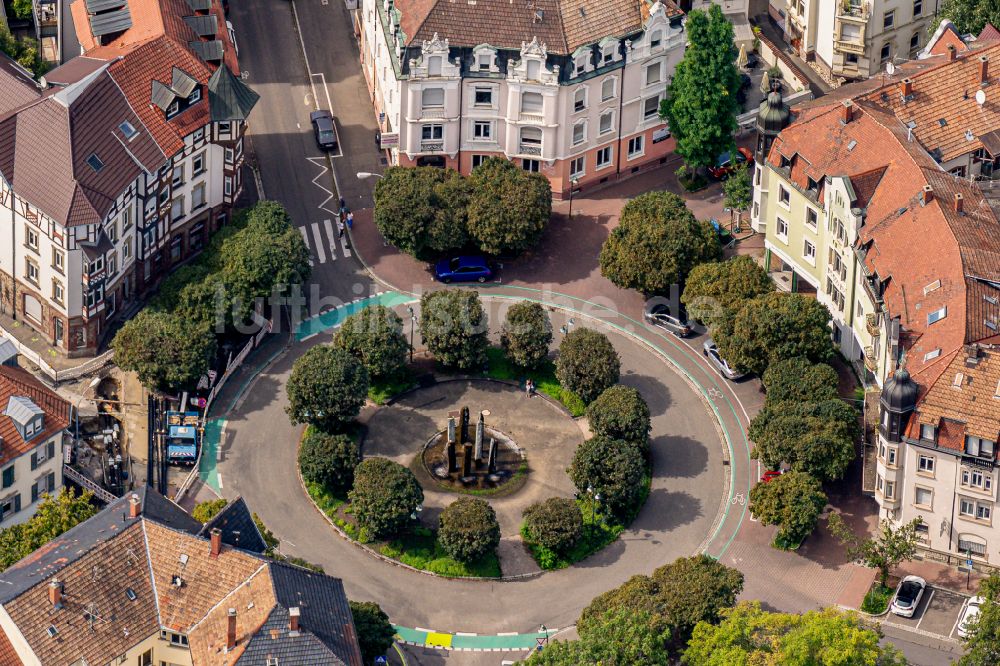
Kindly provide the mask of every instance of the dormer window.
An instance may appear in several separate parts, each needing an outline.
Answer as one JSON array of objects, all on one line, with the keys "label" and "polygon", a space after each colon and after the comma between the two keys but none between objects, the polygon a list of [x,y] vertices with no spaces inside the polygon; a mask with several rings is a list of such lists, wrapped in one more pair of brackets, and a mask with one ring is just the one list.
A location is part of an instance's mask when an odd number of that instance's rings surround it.
[{"label": "dormer window", "polygon": [[180,109],[180,105],[178,100],[174,99],[169,105],[165,113],[167,118],[171,118],[179,113]]},{"label": "dormer window", "polygon": [[442,72],[442,60],[441,56],[433,56],[428,59],[428,76],[435,77],[441,76]]},{"label": "dormer window", "polygon": [[136,137],[139,133],[137,129],[128,121],[124,121],[119,124],[119,129],[125,137],[126,139],[130,141]]},{"label": "dormer window", "polygon": [[487,53],[482,53],[477,56],[477,70],[481,72],[486,72],[490,71],[492,64],[493,59],[491,54]]},{"label": "dormer window", "polygon": [[585,53],[577,56],[574,61],[574,69],[573,76],[576,77],[580,76],[586,72],[587,64],[590,55]]},{"label": "dormer window", "polygon": [[651,32],[650,37],[649,45],[651,49],[654,49],[660,47],[662,43],[662,30],[655,30]]},{"label": "dormer window", "polygon": [[935,426],[927,424],[921,424],[920,429],[920,439],[924,441],[934,442],[937,438],[937,429]]},{"label": "dormer window", "polygon": [[610,44],[603,47],[601,57],[601,64],[606,65],[610,64],[614,61],[615,51],[615,44]]},{"label": "dormer window", "polygon": [[527,62],[526,73],[526,78],[529,80],[540,80],[541,64],[539,60],[530,60]]},{"label": "dormer window", "polygon": [[970,435],[967,435],[965,439],[965,453],[969,455],[985,458],[992,459],[995,451],[995,442],[990,440]]}]

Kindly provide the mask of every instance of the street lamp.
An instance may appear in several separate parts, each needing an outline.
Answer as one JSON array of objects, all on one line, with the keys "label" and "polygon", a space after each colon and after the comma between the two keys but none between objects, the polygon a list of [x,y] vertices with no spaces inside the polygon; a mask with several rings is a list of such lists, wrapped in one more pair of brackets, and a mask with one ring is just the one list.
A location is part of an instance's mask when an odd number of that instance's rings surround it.
[{"label": "street lamp", "polygon": [[569,196],[569,219],[572,219],[572,207],[574,191],[579,182],[579,177],[573,176],[570,180],[570,184],[571,186]]},{"label": "street lamp", "polygon": [[363,180],[373,178],[383,178],[384,175],[370,172],[357,172],[357,178]]},{"label": "street lamp", "polygon": [[588,484],[586,491],[588,496],[591,510],[590,524],[593,525],[594,521],[594,490],[592,485]]},{"label": "street lamp", "polygon": [[413,363],[414,343],[414,329],[416,318],[414,311],[412,306],[407,306],[411,324],[410,329],[409,360],[411,364]]}]

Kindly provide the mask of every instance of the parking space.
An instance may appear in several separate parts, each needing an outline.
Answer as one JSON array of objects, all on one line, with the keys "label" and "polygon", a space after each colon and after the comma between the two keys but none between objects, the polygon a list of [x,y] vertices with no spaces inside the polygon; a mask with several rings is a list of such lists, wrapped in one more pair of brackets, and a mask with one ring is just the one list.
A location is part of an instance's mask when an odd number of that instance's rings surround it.
[{"label": "parking space", "polygon": [[890,612],[887,618],[887,620],[899,626],[909,629],[918,629],[927,608],[930,604],[938,591],[936,588],[928,587],[922,596],[912,617],[903,617]]},{"label": "parking space", "polygon": [[960,640],[956,630],[957,621],[968,596],[942,588],[928,587],[919,604],[913,617],[909,618],[899,616],[891,613],[885,617],[884,622],[906,629],[922,632],[954,640]]}]

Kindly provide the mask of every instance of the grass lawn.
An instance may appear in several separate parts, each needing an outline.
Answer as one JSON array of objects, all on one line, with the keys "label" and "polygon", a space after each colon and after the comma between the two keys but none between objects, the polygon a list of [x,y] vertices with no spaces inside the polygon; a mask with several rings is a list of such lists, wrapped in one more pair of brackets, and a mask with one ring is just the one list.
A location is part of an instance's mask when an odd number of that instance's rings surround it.
[{"label": "grass lawn", "polygon": [[521,532],[522,538],[529,551],[542,569],[549,570],[562,569],[582,560],[597,552],[616,540],[638,514],[648,497],[651,489],[651,468],[643,478],[643,487],[635,506],[623,520],[603,514],[589,498],[576,500],[584,519],[583,534],[574,547],[564,554],[557,553],[539,544],[532,542],[522,522]]},{"label": "grass lawn", "polygon": [[535,383],[536,390],[563,404],[574,417],[582,416],[585,412],[586,406],[580,398],[568,390],[563,389],[556,377],[554,363],[549,360],[544,361],[538,368],[528,370],[515,365],[507,359],[502,349],[497,347],[492,347],[487,350],[488,366],[485,375],[491,378],[522,383],[530,376]]},{"label": "grass lawn", "polygon": [[[448,555],[437,540],[435,532],[426,528],[416,527],[411,533],[391,541],[376,541],[368,544],[383,555],[418,569],[448,576],[481,577],[497,578],[501,576],[500,562],[494,552],[481,561],[467,564],[459,562]],[[353,540],[361,542],[360,531],[350,511],[350,504],[344,499],[335,496],[325,488],[317,484],[306,483],[307,491],[313,500],[325,514]]]},{"label": "grass lawn", "polygon": [[383,405],[389,399],[415,387],[417,383],[412,370],[408,367],[404,367],[402,371],[396,376],[388,378],[375,380],[371,381],[369,388],[368,395],[369,400],[378,405]]},{"label": "grass lawn", "polygon": [[861,606],[860,610],[866,613],[875,615],[879,615],[886,611],[890,600],[894,592],[893,588],[886,587],[879,585],[875,585],[866,595]]}]

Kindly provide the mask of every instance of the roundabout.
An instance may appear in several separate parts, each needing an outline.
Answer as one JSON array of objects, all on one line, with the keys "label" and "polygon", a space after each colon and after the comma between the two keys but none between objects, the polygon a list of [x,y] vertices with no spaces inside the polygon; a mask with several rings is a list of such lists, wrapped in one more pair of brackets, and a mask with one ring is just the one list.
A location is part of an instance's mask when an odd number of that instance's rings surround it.
[{"label": "roundabout", "polygon": [[[454,580],[425,575],[376,559],[353,543],[340,538],[298,487],[295,456],[300,430],[287,422],[284,386],[294,360],[311,345],[330,342],[328,333],[293,346],[262,372],[228,418],[219,467],[226,479],[224,495],[242,494],[282,540],[283,550],[323,566],[329,573],[343,578],[350,598],[378,600],[398,625],[454,631],[501,633],[571,625],[592,598],[639,573],[646,573],[679,557],[706,550],[713,537],[722,544],[739,525],[722,524],[739,513],[730,511],[731,446],[704,391],[691,390],[705,379],[692,377],[650,343],[595,319],[585,325],[606,332],[622,361],[621,383],[639,390],[650,407],[652,427],[650,440],[653,474],[650,496],[632,524],[609,546],[569,568],[511,581]],[[440,383],[402,397],[396,404],[361,415],[370,430],[363,447],[366,456],[375,451],[409,466],[430,436],[446,427],[448,413],[466,404],[475,415],[483,408],[490,410],[490,423],[526,449],[529,471],[525,486],[505,497],[488,498],[497,511],[504,535],[500,550],[504,573],[539,571],[516,535],[522,506],[552,496],[572,496],[574,489],[565,471],[575,447],[585,438],[584,422],[574,420],[541,397],[527,398],[523,391],[490,382],[466,380]],[[422,481],[427,497],[421,521],[432,521],[436,509],[457,497]],[[484,298],[494,338],[508,303],[504,299]],[[554,310],[549,313],[556,331],[581,313]],[[382,424],[381,412],[399,415]]]}]

